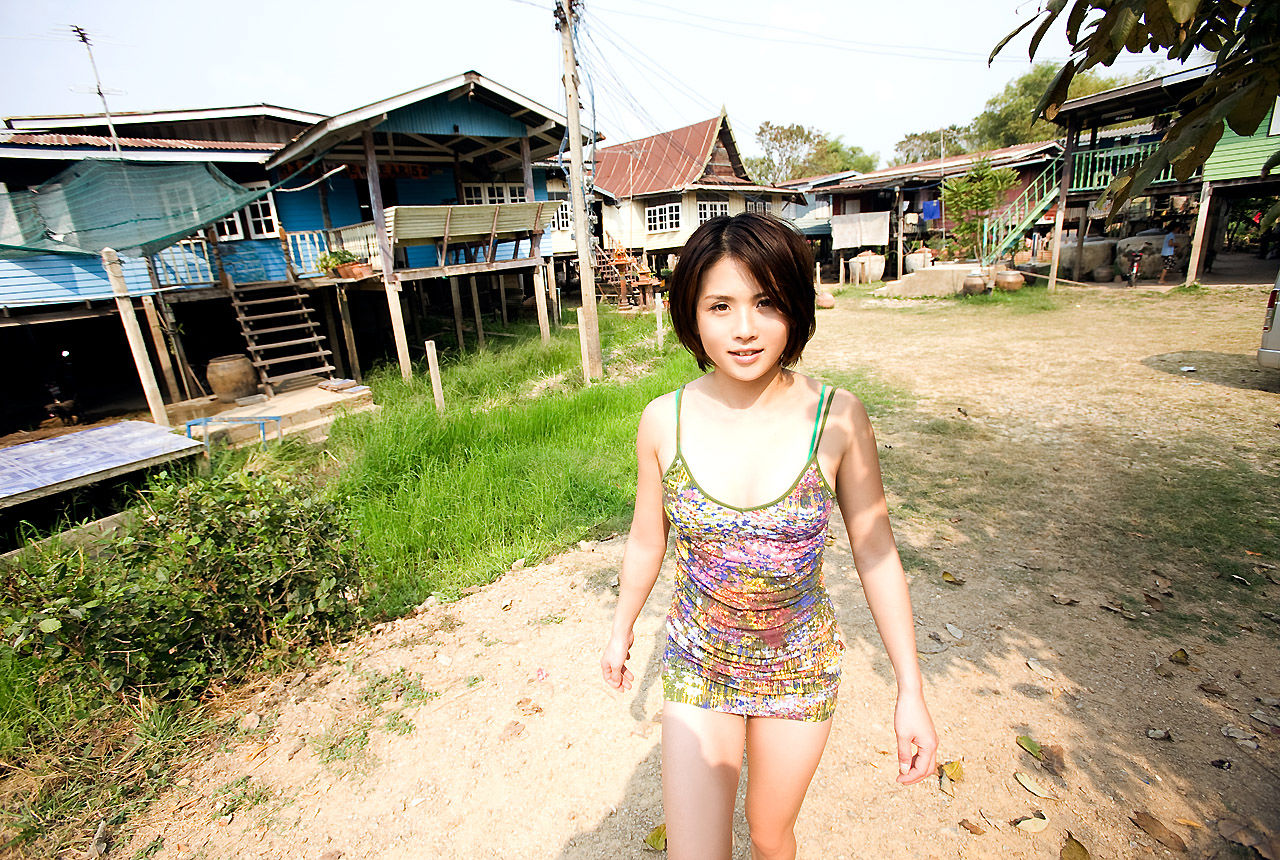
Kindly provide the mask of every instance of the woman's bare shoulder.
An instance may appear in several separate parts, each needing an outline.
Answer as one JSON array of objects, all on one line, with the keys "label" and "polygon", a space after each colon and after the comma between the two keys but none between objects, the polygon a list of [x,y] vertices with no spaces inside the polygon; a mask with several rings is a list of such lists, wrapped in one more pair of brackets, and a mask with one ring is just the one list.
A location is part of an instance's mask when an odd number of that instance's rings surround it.
[{"label": "woman's bare shoulder", "polygon": [[656,445],[669,436],[674,436],[676,421],[676,399],[678,391],[671,391],[657,397],[650,401],[642,411],[639,423],[638,434],[639,439],[647,439]]}]

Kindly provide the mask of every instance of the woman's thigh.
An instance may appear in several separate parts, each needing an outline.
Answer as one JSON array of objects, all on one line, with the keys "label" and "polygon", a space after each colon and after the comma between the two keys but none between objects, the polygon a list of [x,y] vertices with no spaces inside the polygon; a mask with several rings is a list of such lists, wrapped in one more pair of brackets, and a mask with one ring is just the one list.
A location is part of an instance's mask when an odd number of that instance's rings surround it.
[{"label": "woman's thigh", "polygon": [[772,844],[781,839],[789,839],[807,790],[823,753],[831,728],[831,719],[819,723],[775,718],[749,718],[746,727],[746,750],[748,773],[746,813],[753,841]]},{"label": "woman's thigh", "polygon": [[742,716],[709,710],[681,703],[666,701],[663,708],[662,733],[662,767],[663,801],[668,843],[668,859],[727,860],[732,852],[732,821],[746,733],[746,722]]}]

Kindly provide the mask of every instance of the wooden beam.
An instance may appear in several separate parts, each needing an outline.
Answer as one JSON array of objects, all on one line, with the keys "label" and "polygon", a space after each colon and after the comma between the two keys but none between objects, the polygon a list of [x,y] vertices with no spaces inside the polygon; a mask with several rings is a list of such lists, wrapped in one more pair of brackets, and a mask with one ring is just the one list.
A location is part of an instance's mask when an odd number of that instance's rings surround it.
[{"label": "wooden beam", "polygon": [[153,421],[158,426],[169,427],[168,418],[137,318],[124,277],[122,266],[116,251],[106,247],[101,254],[105,270],[109,279],[126,336]]},{"label": "wooden beam", "polygon": [[1083,247],[1088,227],[1088,203],[1085,203],[1078,221],[1076,248],[1076,253],[1072,271],[1073,279],[1080,283],[1083,252]]},{"label": "wooden beam", "polygon": [[456,264],[452,265],[399,270],[396,275],[403,280],[428,278],[440,278],[506,270],[531,268],[540,265],[542,258],[526,257],[502,261]]},{"label": "wooden beam", "polygon": [[[533,202],[535,196],[529,138],[527,134],[520,139],[520,151],[522,167],[522,176],[524,185],[526,202]],[[541,233],[538,229],[542,206],[540,205],[534,220],[532,238],[532,248],[530,256],[540,256],[540,247]]]},{"label": "wooden beam", "polygon": [[[166,306],[152,257],[146,255],[144,259],[151,285],[156,294],[146,307],[149,319],[157,312],[157,306],[164,313],[163,317],[156,317],[162,331],[167,329],[173,339],[173,353],[181,373],[181,381],[182,397],[177,385],[170,385],[171,400],[191,399],[191,388],[188,384],[188,375],[195,377],[186,362],[175,332],[168,325],[171,313]],[[172,380],[172,366],[166,373],[166,380]],[[163,362],[167,363],[169,349],[165,348]],[[162,347],[157,347],[158,353]]]},{"label": "wooden beam", "polygon": [[482,350],[486,347],[485,337],[480,309],[477,280],[476,276],[473,275],[469,277],[473,312],[478,341],[478,348]]},{"label": "wooden beam", "polygon": [[335,294],[340,314],[346,346],[351,366],[351,377],[358,382],[362,382],[362,377],[352,322],[345,287],[341,284],[335,284]]},{"label": "wooden beam", "polygon": [[487,250],[485,256],[486,262],[493,263],[496,249],[496,227],[500,210],[500,206],[495,206],[488,242]]},{"label": "wooden beam", "polygon": [[505,326],[509,324],[506,294],[506,274],[499,274],[497,277],[498,282],[502,323]]},{"label": "wooden beam", "polygon": [[542,265],[536,265],[533,272],[533,280],[537,317],[541,340],[544,345],[548,344],[550,340],[550,334],[548,316],[547,299],[543,274],[543,269]]},{"label": "wooden beam", "polygon": [[449,279],[458,346],[460,353],[465,353],[465,342],[462,315],[460,292],[458,278],[455,276]]},{"label": "wooden beam", "polygon": [[1213,185],[1208,181],[1204,181],[1202,185],[1198,212],[1191,244],[1191,251],[1185,283],[1188,287],[1197,280],[1199,265],[1204,258],[1204,246],[1207,233],[1207,225],[1210,218]]},{"label": "wooden beam", "polygon": [[332,354],[339,376],[347,377],[344,358],[342,351],[339,345],[332,305],[332,299],[327,292],[320,292],[317,296],[317,302],[321,305],[326,326],[326,334],[332,347]]},{"label": "wooden beam", "polygon": [[399,293],[399,287],[394,269],[394,260],[386,223],[372,130],[364,130],[363,135],[366,157],[367,176],[374,223],[382,269],[382,275],[402,377],[406,381],[411,378],[412,368]]},{"label": "wooden beam", "polygon": [[1047,287],[1048,291],[1054,291],[1057,285],[1061,246],[1063,221],[1065,216],[1066,204],[1072,178],[1073,166],[1073,156],[1079,131],[1079,118],[1073,115],[1069,122],[1067,136],[1063,154],[1063,164],[1060,178],[1059,195],[1056,206],[1050,274]]},{"label": "wooden beam", "polygon": [[161,321],[152,296],[144,295],[141,300],[148,323],[149,331],[154,349],[161,367],[162,377],[170,403],[181,399],[179,387],[175,376],[168,349],[163,334]]}]

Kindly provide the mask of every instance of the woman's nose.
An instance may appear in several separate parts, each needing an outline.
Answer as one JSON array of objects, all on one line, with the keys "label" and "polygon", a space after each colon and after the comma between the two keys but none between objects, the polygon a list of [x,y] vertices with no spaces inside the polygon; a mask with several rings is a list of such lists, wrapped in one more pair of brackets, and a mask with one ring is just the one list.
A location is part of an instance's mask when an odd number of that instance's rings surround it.
[{"label": "woman's nose", "polygon": [[756,332],[756,322],[754,312],[750,309],[743,309],[735,314],[733,331],[736,338],[743,339],[754,339]]}]

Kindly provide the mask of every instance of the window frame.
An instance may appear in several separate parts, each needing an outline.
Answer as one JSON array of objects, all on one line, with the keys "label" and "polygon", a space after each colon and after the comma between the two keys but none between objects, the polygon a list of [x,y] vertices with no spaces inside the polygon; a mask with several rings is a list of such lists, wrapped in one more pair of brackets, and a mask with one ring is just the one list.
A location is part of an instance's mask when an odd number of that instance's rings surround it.
[{"label": "window frame", "polygon": [[[281,226],[277,210],[274,204],[273,194],[269,192],[264,196],[246,205],[243,210],[245,231],[250,239],[260,240],[278,238]],[[273,229],[269,232],[257,229],[255,221],[255,208],[265,204]],[[269,183],[264,181],[244,183],[246,188],[257,189],[269,187]]]},{"label": "window frame", "polygon": [[676,232],[682,229],[682,201],[677,201],[645,206],[646,233]]},{"label": "window frame", "polygon": [[716,217],[728,216],[729,212],[729,205],[727,200],[697,200],[697,210],[698,224],[701,225]]},{"label": "window frame", "polygon": [[[244,223],[239,210],[230,214],[220,221],[215,223],[214,228],[215,234],[219,242],[245,240],[245,234]],[[234,225],[234,232],[228,231],[226,235],[222,234],[225,226]]]}]

